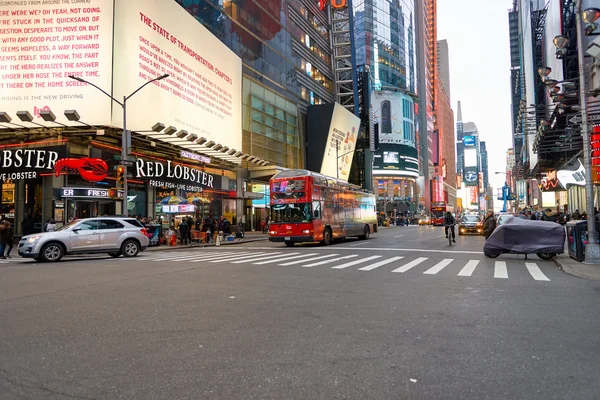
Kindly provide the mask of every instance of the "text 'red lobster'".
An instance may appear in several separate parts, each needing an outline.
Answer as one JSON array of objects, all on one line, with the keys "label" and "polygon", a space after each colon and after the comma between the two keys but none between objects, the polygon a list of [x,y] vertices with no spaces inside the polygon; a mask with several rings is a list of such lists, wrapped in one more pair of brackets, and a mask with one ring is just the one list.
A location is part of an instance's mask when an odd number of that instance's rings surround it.
[{"label": "text 'red lobster'", "polygon": [[108,165],[104,160],[96,158],[83,158],[79,159],[73,158],[65,158],[57,161],[54,166],[56,176],[59,176],[60,173],[65,170],[76,170],[85,181],[96,182],[104,180],[107,176],[108,172]]}]

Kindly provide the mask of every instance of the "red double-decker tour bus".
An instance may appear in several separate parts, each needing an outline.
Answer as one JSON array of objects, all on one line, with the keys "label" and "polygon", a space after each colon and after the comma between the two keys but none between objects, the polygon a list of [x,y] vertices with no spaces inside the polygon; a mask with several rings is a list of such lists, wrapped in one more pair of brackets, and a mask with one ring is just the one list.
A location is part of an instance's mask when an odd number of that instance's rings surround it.
[{"label": "red double-decker tour bus", "polygon": [[273,242],[284,242],[288,247],[300,242],[320,242],[327,245],[334,239],[356,236],[361,239],[368,239],[371,233],[376,231],[377,227],[375,195],[357,187],[351,186],[347,182],[306,170],[290,170],[279,173],[270,180],[270,217],[269,240]]},{"label": "red double-decker tour bus", "polygon": [[433,226],[444,226],[445,216],[447,211],[454,212],[454,206],[450,205],[445,202],[434,202],[431,207],[431,221]]}]

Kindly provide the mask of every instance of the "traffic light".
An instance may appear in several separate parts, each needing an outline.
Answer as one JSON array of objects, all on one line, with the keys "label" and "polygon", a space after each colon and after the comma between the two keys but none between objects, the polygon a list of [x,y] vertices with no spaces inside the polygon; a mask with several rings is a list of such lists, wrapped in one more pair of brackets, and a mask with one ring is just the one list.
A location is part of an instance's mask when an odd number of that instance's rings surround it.
[{"label": "traffic light", "polygon": [[117,167],[117,171],[116,178],[117,182],[123,184],[125,180],[125,167],[120,165],[120,166]]}]

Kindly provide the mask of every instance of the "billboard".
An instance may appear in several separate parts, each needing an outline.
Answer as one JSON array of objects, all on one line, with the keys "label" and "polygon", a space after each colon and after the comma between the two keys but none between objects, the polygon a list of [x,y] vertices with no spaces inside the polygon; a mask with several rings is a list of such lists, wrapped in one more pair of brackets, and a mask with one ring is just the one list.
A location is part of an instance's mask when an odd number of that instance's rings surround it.
[{"label": "billboard", "polygon": [[473,186],[477,187],[479,179],[478,169],[475,165],[475,167],[464,167],[464,175],[463,175],[465,186]]},{"label": "billboard", "polygon": [[28,111],[38,123],[43,122],[40,116],[40,110],[52,110],[59,121],[67,125],[79,124],[67,120],[62,114],[66,110],[76,109],[86,123],[94,125],[109,125],[111,121],[111,100],[103,93],[80,82],[67,78],[72,75],[87,79],[111,94],[113,7],[113,0],[90,0],[83,4],[64,5],[60,2],[22,1],[1,2],[0,16],[0,109],[15,119],[17,111]]},{"label": "billboard", "polygon": [[412,147],[403,145],[380,145],[378,150],[374,152],[373,171],[373,176],[403,176],[415,178],[419,176],[419,167],[418,154],[416,149]]},{"label": "billboard", "polygon": [[379,144],[395,144],[416,147],[416,135],[414,123],[414,100],[409,96],[400,92],[390,91],[374,91],[371,95],[371,114],[373,117],[373,122],[378,125],[378,140]]},{"label": "billboard", "polygon": [[[171,125],[236,149],[242,149],[241,89],[242,81],[242,63],[240,58],[186,11],[174,1],[152,0],[116,0],[114,44],[118,67],[114,71],[114,96],[119,98],[132,92],[146,81],[166,73],[170,77],[143,89],[144,93],[132,99],[128,104],[128,127],[133,130],[146,130],[156,122]],[[113,114],[113,124],[119,126],[122,114],[118,109]]]},{"label": "billboard", "polygon": [[86,84],[69,78],[70,74],[87,80],[119,100],[150,80],[166,73],[169,77],[146,87],[127,103],[127,125],[130,130],[147,130],[158,121],[234,148],[242,149],[241,96],[242,64],[239,58],[176,2],[155,0],[102,0],[56,1],[1,1],[0,13],[0,109],[15,119],[17,111],[29,111],[40,122],[40,110],[52,110],[60,122],[67,125],[81,125],[62,116],[64,110],[76,109],[85,124],[122,127],[123,113],[121,107],[100,91]]},{"label": "billboard", "polygon": [[307,142],[308,152],[307,169],[319,172],[325,175],[348,181],[360,125],[360,119],[338,103],[332,103],[308,107],[307,118]]},{"label": "billboard", "polygon": [[465,136],[464,135],[463,140],[464,147],[475,147],[476,143],[476,139],[475,136]]}]

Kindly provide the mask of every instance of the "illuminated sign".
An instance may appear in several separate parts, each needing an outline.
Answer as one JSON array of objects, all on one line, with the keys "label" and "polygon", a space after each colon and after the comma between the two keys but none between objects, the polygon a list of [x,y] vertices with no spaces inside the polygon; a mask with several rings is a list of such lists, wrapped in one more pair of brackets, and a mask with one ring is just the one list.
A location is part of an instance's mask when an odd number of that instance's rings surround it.
[{"label": "illuminated sign", "polygon": [[[330,0],[331,7],[336,9],[340,9],[346,7],[347,5],[347,0]],[[327,5],[327,0],[319,0],[318,2],[320,10],[324,10],[326,5]]]},{"label": "illuminated sign", "polygon": [[195,205],[191,204],[183,204],[179,205],[162,205],[162,212],[165,213],[191,213],[195,212]]},{"label": "illuminated sign", "polygon": [[476,143],[475,136],[464,136],[463,141],[465,147],[474,147]]},{"label": "illuminated sign", "polygon": [[562,189],[562,188],[559,181],[556,176],[556,171],[552,171],[547,173],[546,177],[542,179],[539,185],[539,187],[542,192],[557,191],[563,190]]},{"label": "illuminated sign", "polygon": [[210,157],[204,156],[187,151],[183,150],[182,149],[180,153],[181,157],[182,157],[191,159],[208,164],[211,160]]},{"label": "illuminated sign", "polygon": [[61,197],[66,198],[87,198],[91,197],[105,199],[123,199],[123,191],[118,189],[110,188],[111,189],[97,188],[75,188],[63,187],[61,190]]}]

